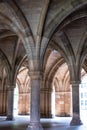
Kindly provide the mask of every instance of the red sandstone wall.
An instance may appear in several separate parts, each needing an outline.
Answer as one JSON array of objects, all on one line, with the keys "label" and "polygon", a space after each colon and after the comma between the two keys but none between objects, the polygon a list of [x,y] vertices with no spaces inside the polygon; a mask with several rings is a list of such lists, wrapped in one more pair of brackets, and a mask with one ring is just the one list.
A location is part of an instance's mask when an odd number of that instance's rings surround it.
[{"label": "red sandstone wall", "polygon": [[71,93],[69,92],[56,92],[55,101],[55,115],[58,116],[70,116],[71,114]]}]

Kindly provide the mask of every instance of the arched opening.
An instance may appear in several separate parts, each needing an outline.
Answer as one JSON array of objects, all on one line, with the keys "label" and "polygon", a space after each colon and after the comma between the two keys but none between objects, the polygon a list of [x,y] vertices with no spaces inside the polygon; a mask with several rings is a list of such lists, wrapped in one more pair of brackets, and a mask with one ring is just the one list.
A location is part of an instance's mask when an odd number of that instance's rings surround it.
[{"label": "arched opening", "polygon": [[63,63],[58,69],[55,75],[53,80],[53,84],[55,87],[55,116],[60,117],[68,117],[69,115],[69,118],[72,114],[72,100],[71,96],[72,98],[71,93],[72,93],[71,91],[70,82],[70,78],[67,64],[65,63]]},{"label": "arched opening", "polygon": [[18,110],[19,112],[18,107],[19,96],[18,85],[16,83],[16,87],[14,89],[14,98],[13,111],[13,115],[16,116],[18,115]]},{"label": "arched opening", "polygon": [[87,124],[86,120],[87,110],[87,74],[85,70],[83,69],[82,68],[81,75],[82,75],[81,78],[81,83],[79,92],[80,102],[80,113],[81,119],[83,123],[83,124]]},{"label": "arched opening", "polygon": [[52,113],[51,111],[52,115],[53,119],[55,116],[55,85],[53,85],[52,94],[51,100],[52,104],[51,109]]},{"label": "arched opening", "polygon": [[[47,88],[44,88],[44,96],[43,100],[45,100],[43,108],[40,110],[43,110],[45,114],[43,115],[48,118],[49,117],[70,117],[72,114],[72,92],[70,82],[70,76],[68,66],[64,59],[59,52],[55,50],[51,50],[49,54],[49,50],[47,56],[46,55],[46,59],[48,55],[47,63],[45,60],[46,64],[46,68],[45,66],[46,71],[45,73],[46,83],[44,82],[46,85],[43,85]],[[44,111],[43,109],[44,107]]]},{"label": "arched opening", "polygon": [[18,72],[17,79],[17,86],[18,90],[17,88],[16,93],[19,93],[17,94],[18,98],[17,96],[18,105],[18,109],[17,112],[18,110],[18,115],[29,115],[30,113],[30,78],[28,73],[29,69],[25,66],[23,65],[26,63],[23,63]]}]

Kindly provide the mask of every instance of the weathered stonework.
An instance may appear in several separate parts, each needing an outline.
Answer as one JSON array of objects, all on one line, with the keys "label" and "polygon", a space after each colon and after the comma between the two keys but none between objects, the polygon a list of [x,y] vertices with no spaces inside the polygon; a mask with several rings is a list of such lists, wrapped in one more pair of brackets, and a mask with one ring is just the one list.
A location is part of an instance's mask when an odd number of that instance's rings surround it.
[{"label": "weathered stonework", "polygon": [[[10,87],[17,84],[19,92],[19,114],[30,114],[30,126],[26,129],[31,130],[41,130],[42,128],[40,121],[40,115],[43,117],[51,117],[52,112],[51,110],[52,102],[51,97],[53,92],[55,91],[55,115],[60,116],[72,116],[71,125],[81,125],[80,117],[79,112],[79,99],[78,84],[76,88],[75,82],[81,82],[81,71],[83,67],[84,71],[84,76],[87,71],[87,27],[87,0],[65,0],[59,0],[61,1],[55,0],[31,0],[33,1],[25,0],[1,0],[0,3],[0,115],[7,115],[7,118],[11,119],[13,118],[12,114],[13,108],[13,93],[12,89],[8,92],[8,83]],[[72,84],[72,92],[71,88],[70,83]],[[72,102],[71,99],[71,94],[72,96]],[[43,79],[43,84],[41,83]],[[73,100],[76,99],[76,101]]]}]

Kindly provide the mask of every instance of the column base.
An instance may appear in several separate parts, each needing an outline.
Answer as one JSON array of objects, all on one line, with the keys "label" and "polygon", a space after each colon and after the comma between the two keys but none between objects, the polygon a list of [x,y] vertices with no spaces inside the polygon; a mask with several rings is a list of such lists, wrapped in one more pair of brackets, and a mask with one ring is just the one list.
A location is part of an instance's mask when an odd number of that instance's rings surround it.
[{"label": "column base", "polygon": [[80,125],[84,124],[82,123],[79,116],[78,115],[74,115],[70,123],[71,126]]},{"label": "column base", "polygon": [[42,126],[41,125],[39,121],[39,123],[37,122],[32,122],[32,124],[31,122],[26,130],[43,130]]},{"label": "column base", "polygon": [[52,114],[49,115],[41,114],[40,118],[53,118]]},{"label": "column base", "polygon": [[14,118],[13,116],[12,116],[7,116],[6,120],[10,121],[15,119]]}]

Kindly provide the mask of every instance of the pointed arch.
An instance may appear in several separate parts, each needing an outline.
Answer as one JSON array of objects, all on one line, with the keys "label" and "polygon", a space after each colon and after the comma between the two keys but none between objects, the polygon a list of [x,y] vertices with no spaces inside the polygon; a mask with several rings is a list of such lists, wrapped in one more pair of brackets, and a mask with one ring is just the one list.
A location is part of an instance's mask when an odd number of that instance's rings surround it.
[{"label": "pointed arch", "polygon": [[8,84],[10,83],[10,79],[11,77],[10,78],[11,74],[10,76],[11,69],[12,69],[7,57],[6,56],[0,48],[0,57],[5,67],[6,71]]}]

